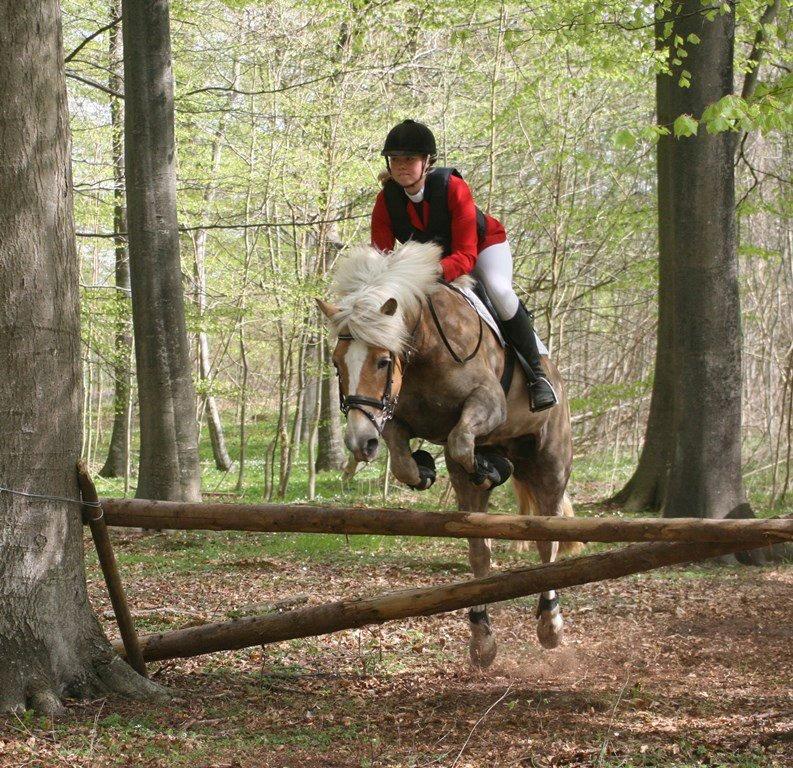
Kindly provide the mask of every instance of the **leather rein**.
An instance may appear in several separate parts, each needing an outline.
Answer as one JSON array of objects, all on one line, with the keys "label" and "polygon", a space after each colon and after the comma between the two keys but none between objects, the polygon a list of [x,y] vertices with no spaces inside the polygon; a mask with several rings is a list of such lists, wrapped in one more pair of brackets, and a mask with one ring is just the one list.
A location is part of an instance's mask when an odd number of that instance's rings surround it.
[{"label": "leather rein", "polygon": [[[393,384],[393,376],[396,360],[394,353],[389,351],[389,359],[386,385],[380,399],[355,394],[343,395],[339,386],[340,409],[346,417],[350,410],[357,410],[363,413],[381,435],[388,421],[394,417],[394,413],[400,396],[392,394]],[[483,337],[483,322],[477,311],[479,323],[479,333],[477,343],[473,351],[464,358],[458,355],[452,347],[444,331],[431,299],[426,297],[431,316],[441,339],[455,361],[459,364],[464,364],[474,358],[480,350]],[[413,351],[409,346],[403,358],[403,375]],[[337,335],[339,341],[354,341],[356,340],[349,332]],[[410,335],[411,340],[414,336],[421,318],[421,311]],[[443,281],[443,285],[465,297],[460,290]],[[371,412],[368,408],[374,408],[380,412],[380,420]],[[336,375],[339,376],[339,372],[336,368]]]}]

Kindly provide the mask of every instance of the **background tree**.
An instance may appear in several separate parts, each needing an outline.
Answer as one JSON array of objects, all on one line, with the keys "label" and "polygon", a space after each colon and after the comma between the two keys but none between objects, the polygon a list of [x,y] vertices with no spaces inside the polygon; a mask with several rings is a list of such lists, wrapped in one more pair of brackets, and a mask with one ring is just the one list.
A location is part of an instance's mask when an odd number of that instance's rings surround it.
[{"label": "background tree", "polygon": [[173,78],[171,67],[169,3],[165,0],[123,0],[123,15],[125,106],[125,148],[130,264],[141,434],[140,466],[136,496],[144,498],[171,500],[200,500],[200,486],[195,399],[186,329],[176,209],[176,179],[173,111]]},{"label": "background tree", "polygon": [[[31,707],[48,714],[59,710],[62,696],[95,697],[118,691],[130,697],[151,694],[158,689],[135,673],[112,650],[90,608],[85,585],[80,506],[65,499],[77,499],[76,464],[80,453],[81,397],[79,302],[79,265],[74,242],[68,124],[59,5],[56,1],[22,1],[6,6],[0,16],[0,99],[4,128],[0,133],[0,330],[0,415],[4,436],[0,450],[0,601],[0,711],[5,712]],[[46,494],[46,498],[30,498],[26,493]]]},{"label": "background tree", "polygon": [[113,177],[113,226],[115,258],[115,272],[114,319],[116,326],[113,367],[114,392],[113,407],[114,416],[107,458],[99,472],[100,476],[108,478],[124,476],[129,472],[129,433],[131,417],[132,335],[130,294],[131,294],[124,179],[124,143],[123,100],[118,94],[123,92],[120,21],[121,11],[121,0],[111,0],[108,57],[109,72],[108,81],[110,104],[111,158]]}]

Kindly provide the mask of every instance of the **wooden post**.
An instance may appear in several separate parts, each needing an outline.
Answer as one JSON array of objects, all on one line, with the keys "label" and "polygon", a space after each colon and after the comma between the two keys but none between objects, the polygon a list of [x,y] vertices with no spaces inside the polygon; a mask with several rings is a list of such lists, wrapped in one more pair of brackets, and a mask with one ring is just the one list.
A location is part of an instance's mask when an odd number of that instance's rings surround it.
[{"label": "wooden post", "polygon": [[147,671],[131,615],[126,600],[102,508],[92,506],[99,501],[96,489],[85,464],[81,460],[77,465],[79,485],[83,502],[89,502],[91,506],[83,506],[83,518],[90,527],[98,558],[108,590],[121,636],[126,657],[131,667],[143,677],[147,677]]},{"label": "wooden post", "polygon": [[263,532],[290,532],[491,538],[520,540],[626,542],[643,541],[678,541],[692,543],[743,542],[742,550],[793,540],[793,518],[720,520],[691,518],[560,518],[496,515],[458,512],[432,512],[400,509],[281,504],[252,505],[155,501],[143,499],[104,499],[102,503],[107,525],[153,529],[235,530]]},{"label": "wooden post", "polygon": [[[616,578],[665,566],[718,556],[745,549],[744,541],[718,544],[638,544],[619,550],[491,575],[487,577],[440,586],[406,590],[369,598],[350,599],[286,612],[204,625],[141,637],[141,646],[144,658],[149,661],[196,655],[324,634],[407,617],[429,615],[607,579]],[[117,651],[123,651],[116,642]]]}]

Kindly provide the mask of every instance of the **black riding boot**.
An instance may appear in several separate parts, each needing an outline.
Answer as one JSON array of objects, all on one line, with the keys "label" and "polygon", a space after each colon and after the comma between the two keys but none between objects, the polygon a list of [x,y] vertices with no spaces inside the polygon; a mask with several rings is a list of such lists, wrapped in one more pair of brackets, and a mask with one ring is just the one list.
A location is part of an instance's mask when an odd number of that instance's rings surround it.
[{"label": "black riding boot", "polygon": [[521,302],[513,318],[502,322],[509,341],[515,349],[527,362],[533,375],[533,380],[529,382],[530,407],[532,411],[537,412],[550,408],[557,403],[558,399],[542,367],[531,316]]}]

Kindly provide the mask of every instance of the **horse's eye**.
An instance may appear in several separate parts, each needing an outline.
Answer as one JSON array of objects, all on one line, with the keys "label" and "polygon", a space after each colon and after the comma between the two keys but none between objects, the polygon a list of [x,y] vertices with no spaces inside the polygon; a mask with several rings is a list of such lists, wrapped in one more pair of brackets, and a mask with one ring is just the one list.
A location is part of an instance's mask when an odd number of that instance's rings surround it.
[{"label": "horse's eye", "polygon": [[390,363],[390,358],[380,358],[377,363],[377,368],[379,369],[383,369],[387,367]]}]

